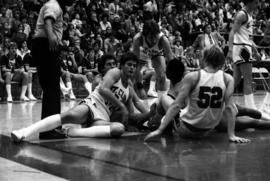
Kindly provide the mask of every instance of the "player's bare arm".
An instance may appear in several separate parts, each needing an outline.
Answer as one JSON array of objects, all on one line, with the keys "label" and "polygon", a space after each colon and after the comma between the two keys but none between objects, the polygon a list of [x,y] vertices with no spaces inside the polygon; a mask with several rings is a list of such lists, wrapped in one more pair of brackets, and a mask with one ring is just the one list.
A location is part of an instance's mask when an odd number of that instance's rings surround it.
[{"label": "player's bare arm", "polygon": [[239,12],[236,16],[234,23],[229,35],[229,48],[228,57],[232,59],[232,50],[234,39],[234,34],[237,32],[239,32],[240,28],[242,25],[246,20],[246,14],[245,16],[244,12]]},{"label": "player's bare arm", "polygon": [[172,104],[167,111],[165,117],[164,115],[163,120],[158,129],[152,132],[145,137],[145,141],[158,136],[162,134],[163,131],[167,126],[173,119],[179,111],[180,109],[184,108],[184,102],[187,96],[189,96],[190,92],[195,85],[196,82],[198,77],[198,72],[191,72],[185,76],[180,85],[179,92],[179,93],[175,100]]},{"label": "player's bare arm", "polygon": [[233,99],[234,86],[234,82],[233,77],[228,74],[225,75],[226,86],[225,99],[224,97],[225,105],[225,110],[224,114],[225,118],[227,121],[228,125],[227,129],[229,141],[235,142],[238,143],[245,143],[251,141],[248,139],[243,138],[235,136],[235,124],[236,114],[234,110]]},{"label": "player's bare arm", "polygon": [[173,59],[173,54],[172,52],[170,43],[167,37],[163,36],[162,39],[162,45],[163,47],[166,60],[167,61],[169,61]]},{"label": "player's bare arm", "polygon": [[120,75],[121,73],[119,69],[118,68],[114,68],[114,69],[109,70],[105,75],[102,82],[101,83],[100,87],[99,92],[104,98],[113,104],[117,106],[125,113],[127,113],[128,112],[125,105],[120,101],[116,98],[110,89],[111,88],[113,84],[119,80],[121,76]]}]

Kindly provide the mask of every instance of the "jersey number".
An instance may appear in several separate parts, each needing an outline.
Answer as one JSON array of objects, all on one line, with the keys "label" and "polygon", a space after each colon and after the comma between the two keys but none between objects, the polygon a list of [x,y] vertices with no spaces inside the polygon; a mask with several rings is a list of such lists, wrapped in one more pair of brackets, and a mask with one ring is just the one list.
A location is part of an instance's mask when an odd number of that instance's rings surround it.
[{"label": "jersey number", "polygon": [[200,87],[199,95],[198,97],[199,99],[197,103],[200,108],[208,108],[206,107],[215,108],[220,108],[222,104],[222,100],[221,102],[222,96],[222,89],[220,87],[216,87],[210,88],[212,87],[201,86],[203,87]]}]

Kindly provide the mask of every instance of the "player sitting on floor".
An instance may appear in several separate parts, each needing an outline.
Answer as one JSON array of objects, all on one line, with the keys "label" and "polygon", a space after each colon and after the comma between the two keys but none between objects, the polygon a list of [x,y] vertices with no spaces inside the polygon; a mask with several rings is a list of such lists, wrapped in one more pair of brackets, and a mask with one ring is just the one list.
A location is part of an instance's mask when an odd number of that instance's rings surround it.
[{"label": "player sitting on floor", "polygon": [[[85,128],[69,128],[66,134],[73,137],[119,137],[125,132],[125,124],[127,123],[129,111],[128,102],[132,99],[134,92],[129,83],[130,78],[134,75],[138,60],[135,54],[129,52],[123,55],[120,61],[120,65],[121,69],[115,68],[111,69],[107,72],[99,86],[94,91],[90,97],[84,100],[78,105],[66,112],[50,116],[25,128],[19,129],[21,130],[12,131],[11,135],[14,142],[19,142],[38,132],[42,132],[53,129],[63,124],[70,123],[77,124],[81,124],[85,126]],[[110,115],[115,111],[121,111],[121,119],[117,122],[110,122]]]},{"label": "player sitting on floor", "polygon": [[[228,135],[230,141],[242,143],[250,141],[247,139],[235,136],[234,130],[235,128],[234,105],[232,99],[233,99],[234,83],[233,78],[228,74],[224,73],[221,69],[224,65],[225,59],[224,55],[221,49],[216,46],[211,46],[206,48],[203,54],[203,59],[205,63],[204,68],[198,71],[189,73],[185,76],[178,89],[178,94],[174,102],[170,106],[165,115],[162,119],[159,128],[146,136],[145,141],[158,136],[162,134],[165,128],[172,122],[174,128],[179,135],[179,136],[191,138],[200,138],[205,136],[213,130],[219,123],[223,115],[224,115],[228,125],[227,129]],[[187,98],[187,107],[184,103]],[[179,113],[179,111],[184,108],[186,108]],[[178,118],[174,117],[179,114]]]}]

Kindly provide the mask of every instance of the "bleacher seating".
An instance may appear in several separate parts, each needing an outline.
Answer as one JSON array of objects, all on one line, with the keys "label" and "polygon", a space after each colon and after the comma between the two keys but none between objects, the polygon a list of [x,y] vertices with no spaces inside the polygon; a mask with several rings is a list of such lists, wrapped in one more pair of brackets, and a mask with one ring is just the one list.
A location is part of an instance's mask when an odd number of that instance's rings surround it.
[{"label": "bleacher seating", "polygon": [[269,73],[267,69],[263,67],[257,68],[258,67],[253,67],[252,70],[253,80],[256,84],[256,90],[265,90],[265,91],[269,90],[269,85],[270,77]]}]

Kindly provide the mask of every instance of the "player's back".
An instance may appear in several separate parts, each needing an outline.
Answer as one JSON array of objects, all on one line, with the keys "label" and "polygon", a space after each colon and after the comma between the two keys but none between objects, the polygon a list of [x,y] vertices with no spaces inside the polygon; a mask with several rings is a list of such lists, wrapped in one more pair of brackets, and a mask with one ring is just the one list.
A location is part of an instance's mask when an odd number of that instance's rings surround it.
[{"label": "player's back", "polygon": [[198,73],[198,79],[197,84],[190,94],[188,99],[188,103],[186,108],[181,112],[181,119],[186,122],[198,128],[203,128],[211,129],[215,127],[219,122],[222,116],[225,104],[224,103],[224,96],[226,88],[224,71],[219,70],[214,73],[209,73],[202,69]]}]

